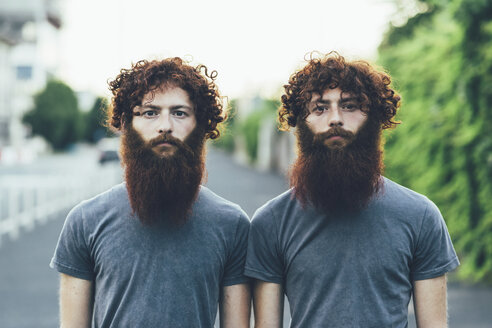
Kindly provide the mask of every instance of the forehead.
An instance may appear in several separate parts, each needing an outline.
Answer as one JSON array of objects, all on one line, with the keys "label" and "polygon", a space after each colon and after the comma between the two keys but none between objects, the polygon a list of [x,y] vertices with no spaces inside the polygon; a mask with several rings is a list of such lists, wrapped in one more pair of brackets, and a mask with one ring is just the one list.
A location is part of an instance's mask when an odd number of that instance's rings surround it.
[{"label": "forehead", "polygon": [[147,92],[142,99],[142,105],[160,103],[164,104],[173,103],[179,103],[184,104],[190,106],[192,105],[188,92],[181,88],[176,86],[170,85],[164,85],[152,91]]},{"label": "forehead", "polygon": [[354,95],[352,92],[348,91],[343,91],[339,88],[333,88],[335,89],[328,88],[320,92],[314,92],[312,93],[310,102],[327,101],[338,101],[342,99],[349,98],[353,97]]}]

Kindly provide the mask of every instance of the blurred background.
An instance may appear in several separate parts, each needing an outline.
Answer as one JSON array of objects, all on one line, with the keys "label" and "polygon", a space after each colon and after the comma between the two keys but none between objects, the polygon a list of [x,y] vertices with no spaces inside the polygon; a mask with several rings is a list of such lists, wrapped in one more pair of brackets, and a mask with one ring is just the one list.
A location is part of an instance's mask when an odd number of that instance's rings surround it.
[{"label": "blurred background", "polygon": [[295,141],[292,134],[277,131],[276,113],[283,85],[294,71],[303,66],[306,54],[314,50],[324,53],[335,50],[350,59],[365,59],[388,70],[403,99],[399,118],[403,124],[386,133],[386,176],[425,195],[436,203],[442,212],[461,261],[461,267],[450,276],[450,327],[492,327],[492,105],[492,2],[485,0],[363,0],[329,1],[314,0],[230,1],[222,0],[175,2],[140,0],[3,0],[0,4],[0,327],[51,327],[57,325],[57,273],[47,267],[67,210],[81,200],[92,196],[121,181],[122,174],[118,159],[118,139],[102,126],[109,96],[106,82],[138,60],[181,56],[195,65],[202,63],[219,72],[217,82],[222,94],[228,96],[229,120],[221,138],[209,145],[208,185],[219,194],[240,204],[251,217],[257,207],[287,188],[284,175],[295,155]]}]

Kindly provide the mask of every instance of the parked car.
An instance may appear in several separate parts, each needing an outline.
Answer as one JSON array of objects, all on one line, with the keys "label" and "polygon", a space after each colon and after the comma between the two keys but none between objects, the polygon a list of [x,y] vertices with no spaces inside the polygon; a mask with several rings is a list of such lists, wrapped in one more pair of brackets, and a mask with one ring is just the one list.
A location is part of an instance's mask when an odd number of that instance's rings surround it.
[{"label": "parked car", "polygon": [[108,162],[120,161],[118,149],[120,141],[119,138],[103,138],[98,142],[97,147],[99,150],[99,155],[98,162],[102,165]]},{"label": "parked car", "polygon": [[119,155],[117,151],[113,150],[105,150],[100,152],[99,161],[100,164],[103,164],[107,162],[115,161],[119,161]]}]

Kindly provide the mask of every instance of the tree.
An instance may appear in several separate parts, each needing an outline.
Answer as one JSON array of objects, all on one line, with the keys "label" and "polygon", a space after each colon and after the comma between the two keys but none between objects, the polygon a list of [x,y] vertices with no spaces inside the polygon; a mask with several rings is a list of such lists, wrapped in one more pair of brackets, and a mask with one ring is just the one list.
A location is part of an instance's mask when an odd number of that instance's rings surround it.
[{"label": "tree", "polygon": [[42,91],[34,96],[34,108],[23,116],[23,122],[31,126],[33,134],[41,136],[47,140],[55,150],[63,150],[69,145],[79,140],[82,134],[84,125],[81,113],[78,108],[77,99],[72,89],[62,81],[50,80]]},{"label": "tree", "polygon": [[112,135],[112,134],[105,126],[105,116],[108,106],[107,99],[102,97],[98,97],[95,102],[92,108],[85,116],[85,128],[84,139],[92,143],[95,143],[104,137]]}]

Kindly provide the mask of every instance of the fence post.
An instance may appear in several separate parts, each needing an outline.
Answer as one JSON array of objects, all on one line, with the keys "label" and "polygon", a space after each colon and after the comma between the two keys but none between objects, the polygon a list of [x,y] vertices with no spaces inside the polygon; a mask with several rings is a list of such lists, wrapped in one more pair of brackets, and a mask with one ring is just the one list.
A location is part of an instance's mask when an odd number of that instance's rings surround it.
[{"label": "fence post", "polygon": [[12,239],[18,238],[21,228],[34,229],[36,222],[45,223],[52,216],[84,199],[94,196],[117,183],[121,175],[119,167],[107,165],[96,169],[82,176],[78,175],[30,175],[10,176],[3,178],[0,182],[0,245],[4,235],[9,234]]},{"label": "fence post", "polygon": [[19,191],[16,187],[9,189],[8,198],[8,215],[6,221],[5,219],[7,233],[9,233],[10,237],[15,240],[19,234],[19,222],[18,218],[19,206],[18,202],[19,200]]}]

